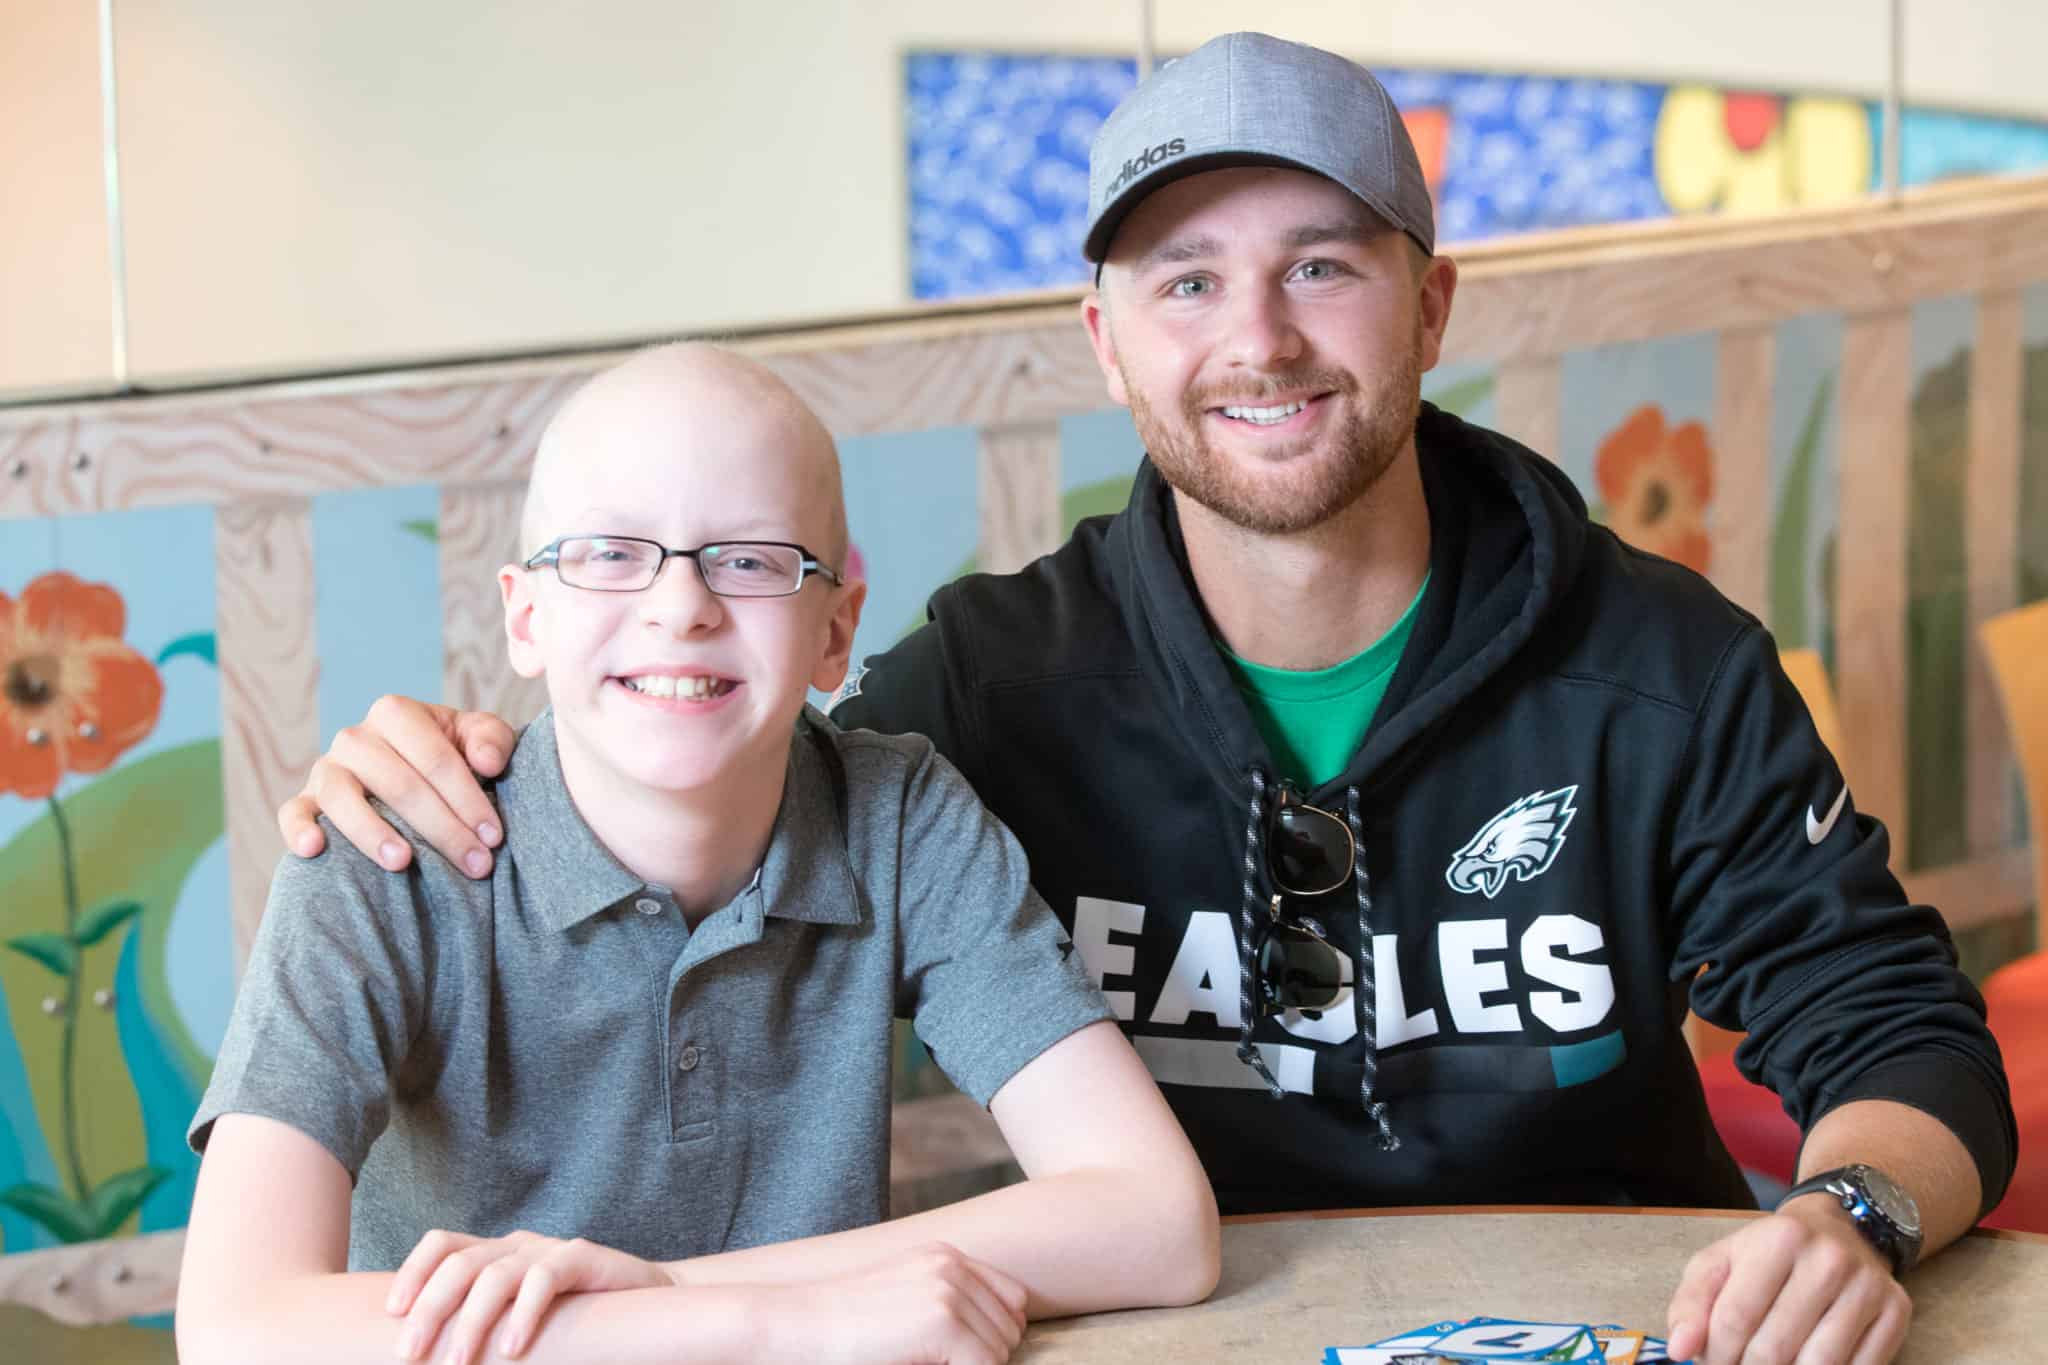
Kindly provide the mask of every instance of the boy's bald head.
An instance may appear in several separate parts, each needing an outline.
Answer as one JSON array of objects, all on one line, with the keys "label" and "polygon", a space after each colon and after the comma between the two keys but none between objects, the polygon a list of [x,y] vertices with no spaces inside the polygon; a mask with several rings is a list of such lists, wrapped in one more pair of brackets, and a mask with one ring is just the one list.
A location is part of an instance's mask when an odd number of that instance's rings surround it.
[{"label": "boy's bald head", "polygon": [[550,538],[568,532],[553,521],[575,504],[575,491],[603,462],[629,450],[638,455],[654,449],[679,461],[781,460],[792,492],[804,519],[823,540],[813,548],[834,570],[844,567],[848,532],[835,442],[818,418],[782,380],[759,363],[706,343],[680,343],[645,349],[590,379],[555,415],[543,433],[530,476],[521,526],[521,556],[529,556]]}]

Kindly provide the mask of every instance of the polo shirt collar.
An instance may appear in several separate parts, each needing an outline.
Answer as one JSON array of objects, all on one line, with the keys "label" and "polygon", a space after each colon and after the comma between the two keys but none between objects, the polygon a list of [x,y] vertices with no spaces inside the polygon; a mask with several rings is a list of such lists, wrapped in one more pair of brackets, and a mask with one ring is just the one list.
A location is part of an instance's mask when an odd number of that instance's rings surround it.
[{"label": "polo shirt collar", "polygon": [[[561,933],[650,889],[603,845],[575,807],[563,779],[552,712],[548,707],[524,730],[507,767],[493,787],[504,826],[505,844],[522,885],[520,898],[542,926]],[[856,924],[864,918],[847,848],[830,768],[817,745],[835,743],[833,728],[808,708],[797,723],[782,800],[762,869],[736,902],[757,898],[765,916],[815,923]]]}]

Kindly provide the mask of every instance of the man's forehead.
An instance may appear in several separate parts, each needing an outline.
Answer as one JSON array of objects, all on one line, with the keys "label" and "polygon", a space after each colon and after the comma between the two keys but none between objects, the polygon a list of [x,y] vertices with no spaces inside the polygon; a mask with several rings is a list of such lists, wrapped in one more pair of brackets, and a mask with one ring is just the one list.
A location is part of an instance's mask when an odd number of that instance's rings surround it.
[{"label": "man's forehead", "polygon": [[1149,241],[1212,224],[1229,224],[1239,233],[1248,222],[1260,230],[1282,231],[1301,222],[1342,223],[1373,234],[1390,226],[1365,203],[1340,184],[1306,169],[1262,164],[1215,168],[1166,182],[1133,204],[1118,230],[1109,254],[1128,254],[1127,242],[1135,238]]}]

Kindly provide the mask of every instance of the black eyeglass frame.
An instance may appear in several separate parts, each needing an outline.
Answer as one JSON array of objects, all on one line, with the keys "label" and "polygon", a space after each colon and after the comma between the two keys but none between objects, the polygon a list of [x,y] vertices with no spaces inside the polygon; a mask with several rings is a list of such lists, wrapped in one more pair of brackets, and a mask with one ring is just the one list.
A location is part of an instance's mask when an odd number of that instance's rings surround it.
[{"label": "black eyeglass frame", "polygon": [[[656,584],[669,559],[689,558],[707,590],[720,597],[742,599],[787,597],[799,593],[811,575],[820,575],[836,587],[844,584],[843,575],[827,566],[802,544],[761,540],[739,540],[716,542],[689,549],[672,548],[643,537],[583,533],[558,537],[524,560],[521,567],[528,571],[552,566],[560,583],[575,590],[608,593],[642,592]],[[801,557],[795,584],[785,591],[773,593],[736,593],[723,591],[713,585],[700,557],[706,553],[747,546],[757,546],[796,551]],[[649,546],[660,554],[645,582],[629,587],[597,587],[568,581],[563,575],[559,551],[564,544],[582,539]]]}]

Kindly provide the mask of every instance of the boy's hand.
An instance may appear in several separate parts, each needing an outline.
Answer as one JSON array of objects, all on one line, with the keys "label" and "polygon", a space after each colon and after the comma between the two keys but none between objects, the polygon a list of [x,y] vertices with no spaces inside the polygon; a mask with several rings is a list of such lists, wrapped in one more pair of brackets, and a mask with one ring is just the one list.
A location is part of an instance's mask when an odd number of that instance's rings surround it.
[{"label": "boy's hand", "polygon": [[[1022,1339],[1026,1324],[1027,1288],[1014,1278],[945,1244],[936,1243],[866,1270],[768,1291],[789,1308],[773,1305],[765,1316],[770,1337],[763,1356],[800,1358],[829,1365],[1002,1365]],[[687,1261],[678,1268],[677,1280],[687,1284]]]},{"label": "boy's hand", "polygon": [[436,1229],[423,1238],[397,1272],[386,1300],[386,1311],[408,1317],[397,1344],[401,1359],[424,1360],[445,1325],[448,1329],[448,1350],[442,1358],[452,1365],[463,1365],[482,1356],[487,1333],[504,1316],[498,1350],[507,1357],[519,1357],[535,1337],[542,1314],[557,1295],[580,1292],[672,1287],[674,1280],[659,1266],[631,1255],[579,1239],[564,1241],[523,1231],[490,1240]]},{"label": "boy's hand", "polygon": [[303,858],[319,854],[326,844],[315,817],[324,812],[351,844],[389,870],[401,870],[410,860],[411,848],[368,804],[370,794],[386,802],[441,854],[476,878],[488,875],[493,861],[489,852],[502,838],[495,811],[470,770],[491,777],[502,771],[515,743],[515,732],[494,714],[467,712],[388,695],[374,703],[362,724],[340,730],[327,753],[315,763],[302,792],[279,809],[278,824],[287,848]]}]

